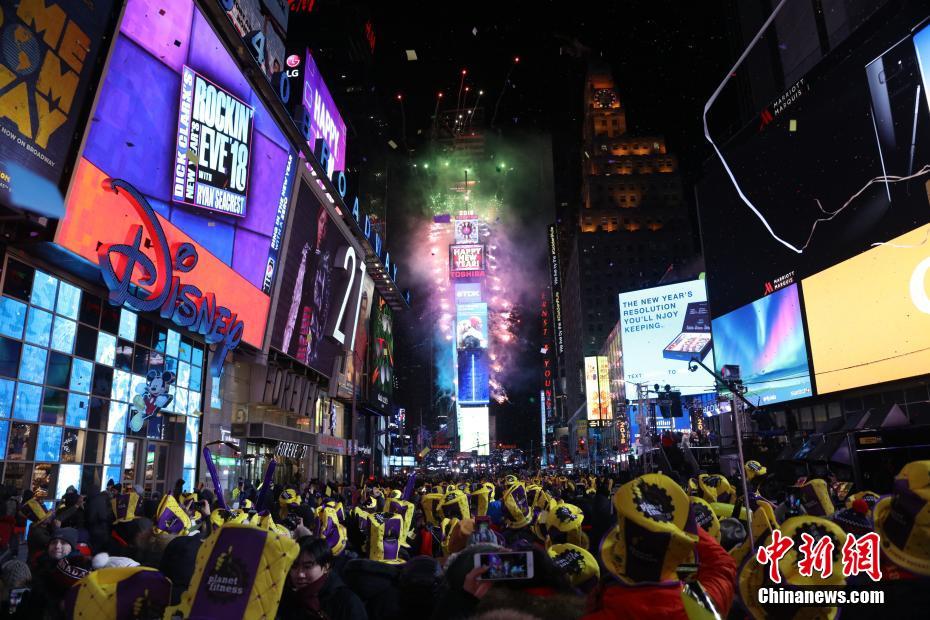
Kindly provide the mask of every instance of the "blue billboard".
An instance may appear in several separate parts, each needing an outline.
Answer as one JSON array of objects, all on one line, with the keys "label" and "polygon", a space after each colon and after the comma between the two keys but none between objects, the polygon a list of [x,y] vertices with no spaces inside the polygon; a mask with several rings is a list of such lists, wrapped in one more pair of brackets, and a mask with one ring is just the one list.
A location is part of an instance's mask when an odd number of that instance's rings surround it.
[{"label": "blue billboard", "polygon": [[483,405],[489,403],[489,372],[487,352],[481,349],[467,349],[458,352],[458,401],[460,405]]},{"label": "blue billboard", "polygon": [[812,387],[797,285],[793,284],[711,321],[714,338],[714,358],[719,372],[723,365],[739,365],[741,378],[748,391],[745,398],[757,406],[767,405],[812,396]]},{"label": "blue billboard", "polygon": [[488,309],[486,303],[471,303],[467,304],[458,304],[457,309],[456,332],[456,345],[458,350],[487,349],[488,345]]}]

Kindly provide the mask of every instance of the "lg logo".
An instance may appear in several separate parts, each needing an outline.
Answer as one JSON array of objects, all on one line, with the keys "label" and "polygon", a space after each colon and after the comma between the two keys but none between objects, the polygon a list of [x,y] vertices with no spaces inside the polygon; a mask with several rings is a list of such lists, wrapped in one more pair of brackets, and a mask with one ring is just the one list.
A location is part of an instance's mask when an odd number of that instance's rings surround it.
[{"label": "lg logo", "polygon": [[926,314],[930,314],[930,292],[928,294],[927,277],[930,272],[930,256],[921,261],[916,267],[912,274],[909,287],[911,299],[918,310]]}]

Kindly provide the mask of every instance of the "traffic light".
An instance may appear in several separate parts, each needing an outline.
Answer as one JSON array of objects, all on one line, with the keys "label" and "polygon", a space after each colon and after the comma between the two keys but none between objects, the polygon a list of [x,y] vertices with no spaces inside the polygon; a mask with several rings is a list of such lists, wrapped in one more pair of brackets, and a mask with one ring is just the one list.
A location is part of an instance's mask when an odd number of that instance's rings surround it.
[{"label": "traffic light", "polygon": [[579,438],[578,449],[579,453],[587,453],[587,447],[586,438],[582,437]]}]

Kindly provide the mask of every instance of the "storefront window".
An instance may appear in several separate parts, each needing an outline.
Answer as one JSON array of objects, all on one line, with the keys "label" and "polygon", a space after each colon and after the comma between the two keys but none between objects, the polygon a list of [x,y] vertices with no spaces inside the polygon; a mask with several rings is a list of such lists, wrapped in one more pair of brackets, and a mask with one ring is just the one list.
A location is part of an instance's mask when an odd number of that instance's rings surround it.
[{"label": "storefront window", "polygon": [[62,497],[69,486],[73,486],[75,489],[79,489],[81,484],[82,470],[81,465],[61,465],[58,472],[57,497]]},{"label": "storefront window", "polygon": [[7,453],[7,459],[13,461],[22,461],[31,460],[34,453],[35,441],[35,426],[28,424],[16,423],[12,424]]},{"label": "storefront window", "polygon": [[42,346],[48,346],[52,323],[52,314],[34,307],[30,307],[25,332],[25,340],[30,343]]},{"label": "storefront window", "polygon": [[24,383],[19,383],[17,388],[13,414],[13,418],[29,421],[37,421],[40,406],[41,392],[42,391],[40,386]]},{"label": "storefront window", "polygon": [[51,426],[41,425],[39,428],[35,461],[42,461],[59,462],[60,456],[62,433],[63,429],[59,426]]},{"label": "storefront window", "polygon": [[50,275],[36,269],[34,277],[30,301],[31,305],[50,310],[54,309],[57,294],[58,280]]},{"label": "storefront window", "polygon": [[8,380],[0,379],[0,417],[8,418],[12,410],[15,388],[15,382]]},{"label": "storefront window", "polygon": [[14,338],[21,338],[24,330],[27,309],[27,305],[10,298],[0,298],[0,335],[8,336]]},{"label": "storefront window", "polygon": [[10,423],[7,421],[0,421],[0,445],[5,445],[8,438],[9,428]]},{"label": "storefront window", "polygon": [[[141,466],[136,463],[146,441],[174,441],[176,427],[166,423],[163,415],[149,417],[144,427],[127,439],[129,421],[146,386],[149,370],[177,372],[170,390],[172,401],[162,408],[162,414],[189,416],[199,413],[203,404],[202,382],[205,347],[175,331],[160,326],[130,310],[109,306],[101,298],[9,257],[2,272],[3,280],[0,302],[0,455],[13,462],[0,470],[3,484],[31,484],[49,494],[49,499],[72,484],[87,494],[101,488],[108,480],[134,482]],[[184,465],[183,477],[193,481],[197,460],[198,416],[182,421],[186,442],[153,444],[152,481],[163,490],[169,462]]]}]

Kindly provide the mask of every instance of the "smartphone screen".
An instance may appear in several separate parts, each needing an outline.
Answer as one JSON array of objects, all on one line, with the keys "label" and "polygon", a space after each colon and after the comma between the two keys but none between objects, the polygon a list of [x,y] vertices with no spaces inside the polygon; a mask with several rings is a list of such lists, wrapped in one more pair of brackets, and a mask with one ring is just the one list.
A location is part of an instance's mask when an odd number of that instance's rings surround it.
[{"label": "smartphone screen", "polygon": [[516,580],[529,579],[533,577],[533,557],[532,552],[493,552],[491,553],[480,553],[475,555],[475,567],[489,567],[488,571],[481,575],[479,579],[492,581],[507,580]]}]

